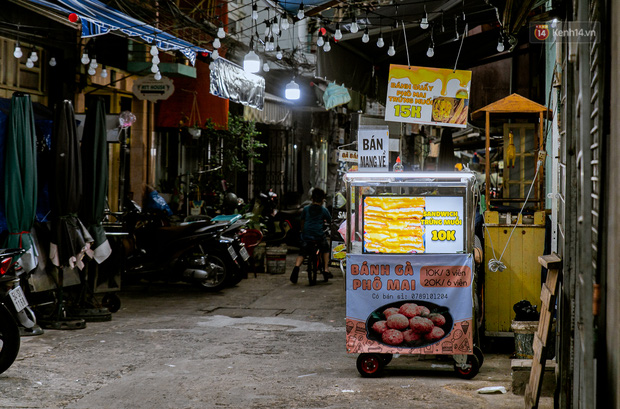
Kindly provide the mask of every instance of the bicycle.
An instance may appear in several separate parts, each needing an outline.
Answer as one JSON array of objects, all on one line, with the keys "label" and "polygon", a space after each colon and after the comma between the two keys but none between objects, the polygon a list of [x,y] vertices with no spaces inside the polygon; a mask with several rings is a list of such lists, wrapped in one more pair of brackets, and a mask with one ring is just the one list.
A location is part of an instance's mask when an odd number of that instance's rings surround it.
[{"label": "bicycle", "polygon": [[[316,285],[317,281],[317,277],[318,273],[324,271],[324,264],[322,259],[322,255],[320,251],[320,246],[321,240],[312,240],[308,242],[309,249],[308,256],[304,260],[304,264],[306,264],[307,268],[309,283],[310,286]],[[324,276],[324,282],[328,282],[328,276]]]}]

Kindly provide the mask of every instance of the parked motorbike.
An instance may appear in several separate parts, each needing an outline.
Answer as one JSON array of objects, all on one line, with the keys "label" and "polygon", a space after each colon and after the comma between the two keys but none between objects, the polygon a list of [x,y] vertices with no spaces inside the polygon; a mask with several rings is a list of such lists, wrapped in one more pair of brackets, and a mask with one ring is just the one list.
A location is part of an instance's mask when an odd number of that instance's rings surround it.
[{"label": "parked motorbike", "polygon": [[32,328],[36,322],[34,315],[30,309],[24,293],[19,284],[18,269],[15,262],[24,251],[21,249],[4,249],[0,251],[0,373],[6,371],[14,362],[18,354],[20,346],[20,335],[19,324]]},{"label": "parked motorbike", "polygon": [[123,217],[129,234],[126,245],[130,250],[125,262],[124,273],[128,275],[143,275],[150,279],[160,279],[166,281],[183,281],[193,283],[208,291],[218,291],[229,285],[235,285],[240,279],[242,273],[236,248],[237,237],[226,237],[221,234],[230,228],[230,221],[200,221],[188,223],[178,226],[170,226],[165,215],[161,212],[145,212],[133,201],[127,208],[129,212]]},{"label": "parked motorbike", "polygon": [[285,244],[296,247],[300,245],[299,241],[301,229],[301,214],[303,206],[292,209],[278,209],[278,197],[276,193],[271,190],[267,193],[259,193],[255,200],[252,212],[252,218],[256,228],[260,228],[267,246],[278,246],[281,244]]}]

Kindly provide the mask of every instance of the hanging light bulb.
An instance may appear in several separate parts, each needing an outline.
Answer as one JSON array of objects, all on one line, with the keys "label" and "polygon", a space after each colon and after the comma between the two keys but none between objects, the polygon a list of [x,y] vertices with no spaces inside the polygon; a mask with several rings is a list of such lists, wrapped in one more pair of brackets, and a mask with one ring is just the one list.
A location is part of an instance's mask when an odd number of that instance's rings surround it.
[{"label": "hanging light bulb", "polygon": [[278,35],[280,32],[280,28],[279,26],[277,17],[274,17],[273,23],[272,26],[272,32],[274,35]]},{"label": "hanging light bulb", "polygon": [[458,28],[458,16],[455,16],[455,36],[454,41],[458,41],[460,37],[459,35]]},{"label": "hanging light bulb", "polygon": [[217,49],[221,47],[221,42],[219,38],[215,38],[213,42],[213,48]]},{"label": "hanging light bulb", "polygon": [[90,60],[87,50],[84,50],[83,54],[81,58],[81,63],[85,65],[89,64]]},{"label": "hanging light bulb", "polygon": [[303,0],[300,4],[298,13],[297,14],[298,19],[301,20],[305,17],[304,8]]},{"label": "hanging light bulb", "polygon": [[369,37],[368,30],[367,26],[364,31],[364,33],[362,37],[362,42],[364,43],[368,43],[369,41]]},{"label": "hanging light bulb", "polygon": [[30,57],[28,58],[30,58],[32,62],[34,62],[38,61],[38,57],[37,52],[33,50],[31,53]]},{"label": "hanging light bulb", "polygon": [[158,65],[156,64],[152,64],[151,71],[153,73],[155,73],[159,71]]},{"label": "hanging light bulb", "polygon": [[323,47],[323,51],[325,52],[329,52],[331,50],[331,46],[330,43],[329,38],[328,38]]},{"label": "hanging light bulb", "polygon": [[217,49],[214,49],[212,53],[211,54],[211,58],[214,60],[218,58],[219,58],[219,53]]},{"label": "hanging light bulb", "polygon": [[14,57],[18,59],[22,57],[23,55],[23,53],[19,44],[19,42],[16,42],[16,44],[13,55],[14,55]]},{"label": "hanging light bulb", "polygon": [[94,69],[96,69],[98,65],[95,55],[91,60],[89,66]]},{"label": "hanging light bulb", "polygon": [[152,45],[150,48],[150,53],[153,57],[154,56],[159,54],[159,51],[156,45]]},{"label": "hanging light bulb", "polygon": [[269,51],[274,51],[275,49],[275,41],[273,36],[271,36],[269,40]]},{"label": "hanging light bulb", "polygon": [[88,70],[88,74],[92,76],[96,74],[96,69],[94,67],[90,66]]},{"label": "hanging light bulb", "polygon": [[497,49],[498,52],[502,52],[506,49],[505,48],[503,41],[503,36],[500,36],[498,40]]},{"label": "hanging light bulb", "polygon": [[156,74],[155,72],[154,79],[158,81],[162,79],[162,76],[160,72],[158,71]]},{"label": "hanging light bulb", "polygon": [[108,76],[108,72],[104,65],[100,73],[101,78],[107,78]]},{"label": "hanging light bulb", "polygon": [[428,15],[426,11],[426,6],[424,6],[424,9],[425,13],[421,20],[420,24],[420,28],[424,30],[428,29],[429,25],[428,19]]},{"label": "hanging light bulb", "polygon": [[276,51],[276,57],[279,61],[280,60],[283,58],[283,54],[281,49],[279,45],[278,44]]},{"label": "hanging light bulb", "polygon": [[265,31],[265,35],[267,38],[270,34],[271,28],[271,23],[267,21],[265,24],[266,24]]},{"label": "hanging light bulb", "polygon": [[300,89],[298,84],[293,80],[286,85],[285,91],[285,95],[286,99],[292,100],[296,100],[300,98]]},{"label": "hanging light bulb", "polygon": [[381,33],[378,39],[376,44],[378,48],[382,48],[384,45],[384,40],[382,35]]},{"label": "hanging light bulb", "polygon": [[152,57],[152,64],[158,64],[160,63],[160,59],[157,55]]},{"label": "hanging light bulb", "polygon": [[263,70],[264,72],[268,72],[270,71],[270,67],[268,63],[266,61],[263,65]]},{"label": "hanging light bulb", "polygon": [[387,53],[390,57],[394,56],[395,54],[395,50],[393,40],[392,43],[389,47]]},{"label": "hanging light bulb", "polygon": [[49,65],[53,67],[55,67],[57,65],[57,61],[56,61],[55,57],[51,57],[50,62],[49,60]]},{"label": "hanging light bulb", "polygon": [[317,40],[317,46],[322,47],[325,43],[324,39],[322,35],[320,35]]},{"label": "hanging light bulb", "polygon": [[338,22],[336,25],[336,29],[334,35],[334,39],[338,41],[342,39],[342,33],[340,28],[340,24]]},{"label": "hanging light bulb", "polygon": [[252,50],[250,50],[246,55],[244,58],[244,71],[251,73],[255,73],[259,71],[260,69],[260,59],[256,53]]},{"label": "hanging light bulb", "polygon": [[428,46],[427,53],[426,52],[427,57],[432,58],[434,55],[434,48],[432,43]]},{"label": "hanging light bulb", "polygon": [[350,32],[353,33],[357,33],[359,30],[359,26],[356,18],[352,23],[351,25]]},{"label": "hanging light bulb", "polygon": [[288,30],[288,29],[290,26],[288,19],[288,18],[284,13],[281,17],[280,21],[281,23],[281,29],[284,30]]},{"label": "hanging light bulb", "polygon": [[256,20],[258,19],[258,15],[257,4],[254,3],[252,6],[252,19]]},{"label": "hanging light bulb", "polygon": [[226,33],[223,26],[221,24],[217,32],[217,37],[221,39],[226,37]]},{"label": "hanging light bulb", "polygon": [[33,68],[34,66],[34,62],[29,58],[28,58],[26,63],[26,67],[29,68]]}]

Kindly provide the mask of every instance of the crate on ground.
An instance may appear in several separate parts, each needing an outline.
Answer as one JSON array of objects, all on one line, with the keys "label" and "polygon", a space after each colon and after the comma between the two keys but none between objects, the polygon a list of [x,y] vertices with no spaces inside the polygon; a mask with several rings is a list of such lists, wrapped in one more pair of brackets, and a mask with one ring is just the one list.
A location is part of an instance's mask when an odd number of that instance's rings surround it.
[{"label": "crate on ground", "polygon": [[268,247],[266,250],[266,255],[267,273],[272,274],[284,274],[286,271],[286,263],[287,247]]}]

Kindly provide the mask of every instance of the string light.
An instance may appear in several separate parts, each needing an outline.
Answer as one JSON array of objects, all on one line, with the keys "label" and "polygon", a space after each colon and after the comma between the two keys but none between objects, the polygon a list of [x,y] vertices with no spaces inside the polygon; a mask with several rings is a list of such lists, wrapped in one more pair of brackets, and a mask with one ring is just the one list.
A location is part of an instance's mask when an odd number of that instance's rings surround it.
[{"label": "string light", "polygon": [[217,49],[214,49],[211,54],[211,58],[214,60],[218,58],[219,58],[219,53]]},{"label": "string light", "polygon": [[221,24],[217,32],[217,37],[219,37],[221,39],[225,38],[226,34],[226,33],[223,26]]},{"label": "string light", "polygon": [[506,49],[505,48],[503,40],[503,35],[500,34],[500,36],[498,40],[497,48],[496,48],[498,52],[502,52]]},{"label": "string light", "polygon": [[362,37],[362,42],[364,43],[368,43],[369,41],[368,27],[366,27],[364,31],[364,33]]},{"label": "string light", "polygon": [[51,57],[50,62],[49,60],[49,64],[51,67],[55,67],[57,65],[57,61],[56,61],[55,57]]},{"label": "string light", "polygon": [[342,39],[342,33],[340,28],[340,24],[338,22],[336,25],[335,35],[334,33],[334,39],[338,41]]},{"label": "string light", "polygon": [[264,72],[268,72],[270,71],[270,67],[268,63],[269,62],[265,62],[263,65],[263,70]]},{"label": "string light", "polygon": [[23,55],[23,53],[19,44],[19,42],[16,42],[16,44],[13,55],[14,55],[15,58],[20,59]]},{"label": "string light", "polygon": [[213,48],[217,49],[221,47],[221,42],[219,38],[215,38],[213,42]]},{"label": "string light", "polygon": [[322,35],[319,35],[319,36],[317,40],[317,45],[318,47],[322,47],[325,43],[324,39]]},{"label": "string light", "polygon": [[32,62],[34,62],[38,61],[38,57],[37,52],[33,50],[31,53],[30,57],[29,57]]},{"label": "string light", "polygon": [[104,66],[102,66],[102,69],[100,73],[100,77],[102,78],[106,78],[108,77],[108,73],[106,67]]},{"label": "string light", "polygon": [[428,15],[426,9],[426,5],[424,5],[424,13],[425,11],[424,17],[422,17],[420,24],[420,28],[424,30],[428,29],[429,25],[428,19]]},{"label": "string light", "polygon": [[151,71],[153,73],[157,73],[159,70],[158,65],[156,64],[152,64]]},{"label": "string light", "polygon": [[265,21],[266,26],[265,27],[265,35],[267,38],[270,34],[271,30],[271,22],[269,21]]},{"label": "string light", "polygon": [[257,20],[258,18],[258,14],[257,5],[258,4],[254,3],[252,5],[252,18],[253,20]]},{"label": "string light", "polygon": [[91,58],[90,64],[89,66],[94,69],[96,69],[98,66],[97,59],[96,61],[96,56],[93,56],[92,60]]},{"label": "string light", "polygon": [[352,23],[351,25],[350,32],[353,33],[357,33],[359,30],[359,26],[356,18]]},{"label": "string light", "polygon": [[156,45],[152,45],[150,48],[150,53],[153,57],[154,56],[159,54],[159,51]]},{"label": "string light", "polygon": [[29,58],[28,58],[26,63],[26,67],[29,68],[33,68],[34,66],[34,62]]},{"label": "string light", "polygon": [[279,45],[278,44],[276,51],[276,57],[279,61],[280,60],[283,58],[283,54],[281,49]]},{"label": "string light", "polygon": [[434,38],[433,33],[434,35],[434,30],[431,30],[430,43],[426,53],[427,57],[432,58],[434,55]]},{"label": "string light", "polygon": [[158,81],[162,79],[162,76],[160,72],[158,71],[156,74],[155,72],[154,79]]},{"label": "string light", "polygon": [[454,41],[458,41],[460,37],[459,35],[458,28],[458,16],[455,16],[455,36]]},{"label": "string light", "polygon": [[304,19],[305,15],[304,11],[304,7],[303,0],[300,4],[298,13],[297,14],[298,19],[300,20]]},{"label": "string light", "polygon": [[285,31],[289,29],[290,25],[288,19],[288,18],[284,13],[281,17],[280,21],[281,23],[281,29]]},{"label": "string light", "polygon": [[85,65],[89,64],[90,60],[88,53],[89,52],[85,49],[82,55],[81,60],[80,60],[83,65]]},{"label": "string light", "polygon": [[323,47],[323,51],[325,52],[329,52],[331,49],[330,41],[328,36]]},{"label": "string light", "polygon": [[88,70],[88,74],[92,76],[94,76],[96,73],[96,69],[94,67],[90,66]]},{"label": "string light", "polygon": [[274,35],[278,35],[280,32],[280,28],[278,22],[277,15],[275,18],[274,16],[272,28],[272,32]]}]

